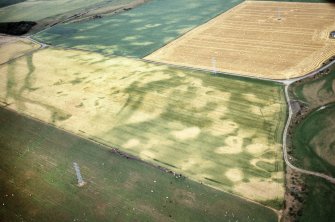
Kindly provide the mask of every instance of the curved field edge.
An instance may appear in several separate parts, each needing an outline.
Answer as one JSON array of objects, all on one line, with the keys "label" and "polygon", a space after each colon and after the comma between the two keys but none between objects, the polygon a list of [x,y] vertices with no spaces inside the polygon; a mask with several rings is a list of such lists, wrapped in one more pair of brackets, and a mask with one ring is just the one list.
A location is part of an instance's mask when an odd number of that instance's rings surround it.
[{"label": "curved field edge", "polygon": [[[145,221],[216,221],[220,220],[257,221],[278,221],[277,216],[272,210],[226,193],[218,191],[184,178],[179,178],[139,161],[123,157],[110,151],[110,149],[60,130],[54,127],[18,114],[14,112],[0,108],[0,151],[1,155],[0,168],[1,199],[0,218],[5,221],[16,221],[27,220],[48,221],[89,220],[99,221],[114,220],[131,221],[138,220]],[[83,187],[77,187],[73,162],[77,162],[80,166],[83,177],[87,184]]]},{"label": "curved field edge", "polygon": [[282,126],[286,117],[286,106],[284,100],[282,85],[258,80],[247,80],[243,78],[211,76],[209,73],[178,69],[150,64],[135,60],[116,57],[105,57],[98,54],[69,50],[45,49],[26,57],[16,60],[5,66],[0,67],[5,81],[0,85],[1,99],[8,107],[30,115],[70,131],[84,135],[88,138],[93,138],[159,165],[163,164],[174,171],[187,175],[191,178],[230,192],[259,201],[275,200],[280,205],[283,199],[283,163],[281,151]]}]

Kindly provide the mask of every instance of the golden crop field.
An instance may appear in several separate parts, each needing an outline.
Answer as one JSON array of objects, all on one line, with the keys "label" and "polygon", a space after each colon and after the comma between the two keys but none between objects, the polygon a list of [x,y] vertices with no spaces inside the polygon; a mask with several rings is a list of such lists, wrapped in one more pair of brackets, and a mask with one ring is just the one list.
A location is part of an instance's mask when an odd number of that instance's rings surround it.
[{"label": "golden crop field", "polygon": [[327,59],[335,54],[335,40],[329,38],[329,33],[335,29],[335,4],[319,3],[305,3],[258,1],[246,1],[227,12],[224,13],[205,24],[197,28],[146,57],[146,59],[161,62],[198,68],[214,70],[270,79],[286,79],[300,76],[316,69]]},{"label": "golden crop field", "polygon": [[277,200],[280,204],[284,196],[283,165],[281,150],[282,131],[286,117],[286,106],[282,85],[270,82],[233,77],[212,76],[208,73],[189,70],[183,70],[161,65],[155,65],[132,59],[117,57],[105,57],[99,54],[72,50],[44,49],[0,66],[0,101],[8,107],[53,124],[56,126],[120,149],[142,159],[165,167],[216,188],[238,194],[253,200],[261,201]]},{"label": "golden crop field", "polygon": [[0,36],[0,64],[4,63],[12,59],[22,55],[28,52],[39,48],[39,45],[36,44],[30,41],[23,38]]}]

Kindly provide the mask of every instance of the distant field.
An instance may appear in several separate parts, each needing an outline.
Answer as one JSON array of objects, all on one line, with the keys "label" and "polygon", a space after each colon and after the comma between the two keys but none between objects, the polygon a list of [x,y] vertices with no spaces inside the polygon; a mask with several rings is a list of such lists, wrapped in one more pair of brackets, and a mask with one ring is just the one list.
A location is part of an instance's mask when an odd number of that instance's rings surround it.
[{"label": "distant field", "polygon": [[39,48],[39,45],[36,44],[28,40],[22,38],[8,37],[0,36],[0,64],[4,63],[10,60],[33,50]]},{"label": "distant field", "polygon": [[[183,178],[177,178],[158,169],[138,161],[124,158],[99,145],[63,132],[53,127],[26,118],[1,108],[0,117],[0,221],[49,221],[163,221],[237,221],[277,222],[277,216],[272,210],[226,193],[215,190]],[[76,187],[76,178],[73,167],[73,162],[77,162],[81,168],[81,172],[87,184],[83,188]]]},{"label": "distant field", "polygon": [[217,188],[228,191],[262,202],[271,200],[281,204],[284,192],[283,183],[283,165],[281,149],[282,131],[286,116],[286,106],[281,85],[263,81],[249,80],[241,78],[211,76],[210,73],[176,69],[165,66],[159,66],[131,59],[106,57],[99,54],[70,50],[45,49],[1,67],[0,100],[10,104],[9,108],[17,110],[51,123],[57,126],[119,148],[143,159],[166,167]]},{"label": "distant field", "polygon": [[150,60],[174,64],[245,75],[273,79],[286,79],[300,76],[316,69],[327,59],[335,54],[335,40],[329,39],[329,33],[335,29],[335,7],[331,4],[276,2],[246,1],[228,12],[221,15],[207,23],[197,28],[146,57]]},{"label": "distant field", "polygon": [[213,0],[209,1],[197,0],[168,0],[153,0],[134,9],[116,16],[107,16],[101,19],[97,19],[86,22],[59,25],[38,34],[34,38],[40,41],[59,46],[90,50],[109,54],[138,57],[143,57],[149,54],[188,31],[197,26],[204,23],[210,19],[242,2],[242,0]]},{"label": "distant field", "polygon": [[[35,0],[27,0],[16,4],[10,5],[6,7],[0,8],[0,22],[7,22],[30,21],[36,21],[61,14],[87,7],[100,3],[107,2],[106,0],[89,0],[91,1],[83,0],[56,0],[58,1],[42,0],[37,1]],[[132,0],[109,0],[109,5],[113,4],[118,5],[124,4],[134,1]]]},{"label": "distant field", "polygon": [[0,0],[0,8],[3,7],[4,7],[15,4],[25,1],[26,0]]},{"label": "distant field", "polygon": [[247,0],[250,1],[269,1],[284,2],[301,2],[316,3],[328,3],[333,1],[331,0]]}]

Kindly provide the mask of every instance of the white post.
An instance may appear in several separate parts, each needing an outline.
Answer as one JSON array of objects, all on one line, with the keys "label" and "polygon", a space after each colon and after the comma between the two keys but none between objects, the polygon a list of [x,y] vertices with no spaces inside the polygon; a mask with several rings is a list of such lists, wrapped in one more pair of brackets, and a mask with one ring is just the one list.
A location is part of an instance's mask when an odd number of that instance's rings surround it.
[{"label": "white post", "polygon": [[218,73],[217,72],[216,65],[216,60],[213,56],[212,58],[212,69],[214,74]]},{"label": "white post", "polygon": [[280,8],[278,6],[277,11],[277,20],[281,20]]},{"label": "white post", "polygon": [[82,177],[81,174],[79,166],[75,161],[74,163],[73,163],[77,178],[78,182],[78,186],[81,187],[85,185],[86,183],[84,182]]}]

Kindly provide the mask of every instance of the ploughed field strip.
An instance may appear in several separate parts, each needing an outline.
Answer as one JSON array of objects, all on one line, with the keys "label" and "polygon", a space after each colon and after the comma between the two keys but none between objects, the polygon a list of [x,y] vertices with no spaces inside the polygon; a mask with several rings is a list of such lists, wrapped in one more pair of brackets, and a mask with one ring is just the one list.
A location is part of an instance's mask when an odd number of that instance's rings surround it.
[{"label": "ploughed field strip", "polygon": [[0,85],[0,100],[11,109],[27,114],[70,131],[120,149],[155,164],[160,165],[216,188],[234,193],[250,199],[274,206],[280,205],[284,195],[283,180],[283,165],[281,149],[282,131],[286,116],[286,106],[282,85],[269,82],[233,77],[211,76],[210,73],[172,68],[167,66],[160,66],[131,59],[116,57],[105,57],[99,54],[72,50],[43,49],[28,56],[20,58],[0,67],[1,78]]},{"label": "ploughed field strip", "polygon": [[335,40],[329,38],[330,32],[335,29],[335,8],[334,4],[255,1],[246,1],[236,7],[188,33],[146,57],[146,59],[167,63],[240,74],[249,76],[273,79],[286,79],[300,76],[316,69],[327,59],[335,54]]},{"label": "ploughed field strip", "polygon": [[[71,135],[53,127],[21,116],[8,110],[0,109],[0,192],[1,200],[0,217],[2,221],[57,221],[204,221],[208,220],[213,221],[227,220],[277,222],[277,215],[271,210],[262,206],[231,195],[224,192],[221,192],[184,178],[177,178],[171,174],[166,174],[157,169],[142,162],[127,159],[87,140]],[[79,164],[86,185],[79,190],[77,186],[76,176],[73,167],[73,161]]]},{"label": "ploughed field strip", "polygon": [[49,0],[38,0],[40,1],[32,0],[27,0],[19,3],[0,8],[0,22],[8,22],[31,21],[37,21],[62,14],[67,13],[77,13],[78,10],[88,8],[99,4],[106,3],[110,6],[114,5],[116,6],[129,3],[134,0],[89,0],[91,1],[83,0],[70,0],[72,1],[64,0],[51,1]]},{"label": "ploughed field strip", "polygon": [[100,52],[108,54],[137,57],[143,57],[149,54],[188,31],[197,26],[204,23],[210,19],[242,2],[242,0],[213,0],[209,1],[197,0],[168,0],[151,0],[149,2],[131,10],[115,16],[109,16],[85,22],[64,24],[58,25],[44,31],[34,36],[35,39],[53,45],[61,46]]},{"label": "ploughed field strip", "polygon": [[12,59],[22,55],[31,51],[39,48],[39,45],[36,44],[28,40],[22,38],[18,38],[10,37],[0,36],[0,64],[4,63]]}]

